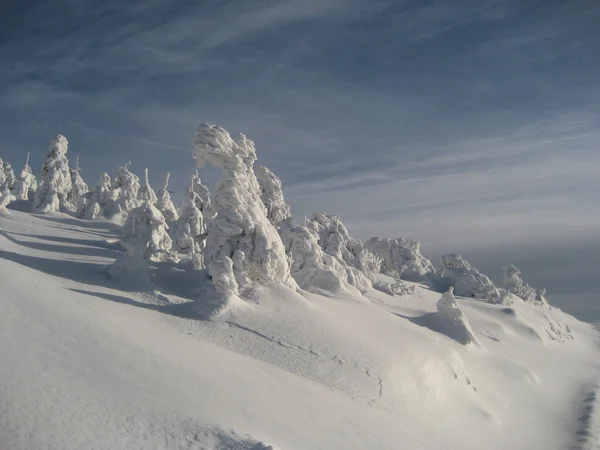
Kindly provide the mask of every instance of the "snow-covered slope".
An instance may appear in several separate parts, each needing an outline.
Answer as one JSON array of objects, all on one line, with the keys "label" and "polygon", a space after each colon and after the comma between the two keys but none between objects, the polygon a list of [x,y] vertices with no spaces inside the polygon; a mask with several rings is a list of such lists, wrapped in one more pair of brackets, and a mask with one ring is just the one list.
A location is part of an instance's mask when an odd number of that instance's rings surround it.
[{"label": "snow-covered slope", "polygon": [[465,345],[450,322],[426,320],[436,311],[440,295],[417,283],[414,295],[399,297],[372,290],[363,295],[346,293],[327,296],[295,291],[282,284],[257,287],[245,293],[248,301],[238,303],[212,320],[206,319],[221,306],[204,271],[191,271],[191,263],[156,262],[152,266],[153,286],[139,293],[140,285],[106,277],[106,269],[121,253],[117,225],[107,221],[81,221],[62,214],[40,216],[11,210],[11,216],[0,216],[0,450],[53,449],[280,449],[537,449],[598,448],[599,419],[596,414],[599,363],[595,330],[555,308],[537,307],[516,299],[511,308],[458,297],[456,306],[480,345]]}]

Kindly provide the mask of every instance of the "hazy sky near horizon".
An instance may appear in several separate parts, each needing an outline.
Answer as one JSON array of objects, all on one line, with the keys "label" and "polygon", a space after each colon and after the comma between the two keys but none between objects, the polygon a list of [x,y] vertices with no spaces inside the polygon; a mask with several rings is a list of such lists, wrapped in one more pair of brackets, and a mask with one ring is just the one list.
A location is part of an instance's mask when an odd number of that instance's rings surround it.
[{"label": "hazy sky near horizon", "polygon": [[259,160],[280,176],[296,219],[317,210],[339,214],[352,233],[363,240],[373,235],[417,238],[429,257],[456,250],[486,269],[498,271],[504,261],[511,258],[535,284],[547,285],[556,302],[579,314],[600,318],[600,296],[595,282],[600,268],[600,3],[596,0],[398,0],[178,1],[6,0],[0,6],[0,155],[19,168],[30,150],[34,169],[40,166],[49,139],[60,132],[69,138],[71,156],[79,155],[87,182],[93,186],[101,173],[129,160],[138,175],[147,166],[156,185],[166,169],[172,171],[171,188],[180,194],[187,185],[192,166],[190,143],[196,125],[210,121],[255,139]]}]

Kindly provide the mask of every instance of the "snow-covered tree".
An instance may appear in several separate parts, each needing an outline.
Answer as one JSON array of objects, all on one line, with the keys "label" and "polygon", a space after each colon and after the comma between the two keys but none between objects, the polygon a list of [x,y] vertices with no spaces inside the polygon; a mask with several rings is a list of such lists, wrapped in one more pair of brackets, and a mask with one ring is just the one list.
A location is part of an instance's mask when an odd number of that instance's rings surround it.
[{"label": "snow-covered tree", "polygon": [[159,191],[156,206],[163,215],[169,224],[173,224],[178,220],[179,216],[177,209],[172,201],[168,187],[170,175],[168,171],[165,176],[164,183],[162,189]]},{"label": "snow-covered tree", "polygon": [[112,206],[116,200],[113,196],[110,177],[106,172],[101,175],[98,185],[91,191],[82,195],[86,200],[85,202],[78,205],[77,213],[79,217],[90,220],[94,219],[98,216],[102,216],[109,217],[112,210]]},{"label": "snow-covered tree", "polygon": [[37,180],[30,167],[29,164],[30,153],[28,151],[26,162],[24,166],[19,175],[15,181],[14,186],[14,194],[17,200],[28,200],[32,199],[37,189]]},{"label": "snow-covered tree", "polygon": [[205,234],[205,227],[202,213],[196,206],[196,195],[192,188],[188,188],[185,197],[183,207],[172,236],[174,248],[179,252],[192,254],[191,255],[195,268],[201,268],[203,264],[203,254]]},{"label": "snow-covered tree", "polygon": [[214,207],[216,214],[208,230],[205,252],[205,261],[217,289],[226,296],[238,294],[240,288],[246,288],[255,283],[262,284],[274,282],[285,282],[291,285],[295,285],[290,276],[288,261],[280,236],[266,216],[266,210],[260,198],[260,190],[253,168],[256,157],[254,143],[241,133],[235,141],[226,130],[216,125],[203,124],[198,127],[192,143],[196,166],[203,167],[207,162],[222,169],[224,177],[218,183],[215,196]]},{"label": "snow-covered tree", "polygon": [[490,279],[486,276],[482,274],[459,255],[454,253],[442,256],[436,268],[437,274],[443,281],[453,287],[457,295],[482,299],[495,303],[500,302],[500,293]]},{"label": "snow-covered tree", "polygon": [[68,196],[72,189],[71,175],[69,169],[69,164],[67,159],[68,143],[67,139],[63,135],[58,135],[50,141],[50,146],[46,154],[46,161],[43,165],[39,183],[34,196],[34,212],[41,213],[46,213],[60,211],[75,211],[74,207],[68,200]]},{"label": "snow-covered tree", "polygon": [[401,238],[395,239],[374,237],[364,243],[364,247],[383,259],[381,272],[391,276],[398,276],[403,279],[416,282],[421,281],[425,278],[428,273],[436,272],[432,263],[420,253],[420,243],[414,240]]},{"label": "snow-covered tree", "polygon": [[111,187],[113,192],[111,196],[112,199],[107,217],[111,217],[117,214],[125,218],[131,210],[139,206],[139,202],[137,198],[138,192],[140,188],[139,178],[129,170],[130,161],[123,166],[120,166],[117,170],[116,176]]},{"label": "snow-covered tree", "polygon": [[466,316],[459,307],[454,295],[454,291],[451,286],[442,296],[436,305],[438,311],[427,316],[426,317],[429,326],[440,331],[464,345],[470,345],[479,346],[481,345],[475,335]]},{"label": "snow-covered tree", "polygon": [[16,179],[12,165],[5,160],[2,163],[4,175],[5,175],[5,182],[6,186],[5,187],[10,191],[14,190],[14,186]]},{"label": "snow-covered tree", "polygon": [[77,207],[78,211],[80,208],[80,202],[85,203],[85,199],[81,196],[89,191],[89,187],[88,186],[80,175],[79,156],[76,159],[75,167],[70,169],[70,172],[72,188],[67,197],[69,203]]},{"label": "snow-covered tree", "polygon": [[168,233],[168,226],[165,219],[157,208],[147,201],[140,206],[130,211],[123,227],[120,241],[122,246],[126,249],[126,253],[114,262],[109,269],[109,274],[116,275],[124,271],[139,270],[147,270],[149,261],[159,261],[168,258],[171,253],[172,241]]},{"label": "snow-covered tree", "polygon": [[196,207],[203,213],[203,217],[207,220],[212,218],[212,203],[211,199],[210,192],[207,186],[203,184],[200,177],[197,169],[193,172],[192,181],[192,189],[197,196],[195,202],[196,200]]},{"label": "snow-covered tree", "polygon": [[137,197],[140,202],[143,202],[147,201],[154,205],[155,205],[157,201],[157,197],[155,192],[150,185],[148,177],[148,169],[146,168],[144,172],[144,184],[139,188],[138,192]]},{"label": "snow-covered tree", "polygon": [[292,216],[290,206],[286,203],[284,198],[281,180],[272,172],[267,167],[260,165],[256,165],[254,169],[261,191],[261,198],[267,210],[267,217],[274,226],[278,227],[287,222],[291,222]]},{"label": "snow-covered tree", "polygon": [[[524,282],[521,277],[521,271],[511,263],[508,263],[504,268],[504,289],[509,292],[519,297],[525,301],[535,303],[538,295],[535,288]],[[542,294],[539,299],[543,298]]]},{"label": "snow-covered tree", "polygon": [[1,157],[0,160],[0,192],[3,192],[8,187],[7,184],[7,179],[6,174],[4,170],[4,163]]},{"label": "snow-covered tree", "polygon": [[4,187],[4,190],[0,191],[0,214],[8,214],[7,206],[9,205],[13,198],[14,198],[10,192],[7,187]]}]

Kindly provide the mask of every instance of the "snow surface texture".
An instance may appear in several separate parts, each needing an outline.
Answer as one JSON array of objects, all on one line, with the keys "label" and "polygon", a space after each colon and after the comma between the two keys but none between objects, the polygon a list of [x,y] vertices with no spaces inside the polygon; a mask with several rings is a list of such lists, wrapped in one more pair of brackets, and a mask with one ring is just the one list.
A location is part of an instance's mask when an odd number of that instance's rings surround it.
[{"label": "snow surface texture", "polygon": [[222,169],[224,177],[219,181],[216,189],[213,208],[216,214],[209,226],[204,257],[210,273],[214,280],[227,280],[214,283],[224,296],[239,295],[239,288],[243,289],[256,283],[261,284],[276,282],[293,283],[290,273],[286,254],[281,240],[275,228],[267,218],[266,210],[260,198],[260,189],[252,167],[257,158],[253,142],[241,133],[235,141],[226,130],[216,125],[203,124],[198,127],[192,143],[194,157],[198,167],[203,167],[207,162]]},{"label": "snow surface texture", "polygon": [[[123,253],[116,241],[121,227],[102,219],[83,221],[58,213],[41,216],[11,210],[11,216],[0,218],[0,448],[14,450],[48,449],[73,450],[185,450],[345,449],[410,450],[591,449],[599,446],[597,331],[553,307],[532,305],[511,294],[512,307],[457,297],[447,304],[440,301],[440,294],[418,284],[415,293],[400,297],[372,290],[364,294],[339,290],[335,295],[301,294],[278,283],[249,290],[243,307],[227,311],[213,320],[197,320],[198,311],[213,309],[215,296],[211,281],[201,273],[160,261],[147,261],[152,277],[148,291],[126,289],[118,279],[106,276],[104,268]],[[459,343],[455,329],[450,334],[418,321],[424,315],[449,310],[453,315],[457,305],[481,347]]]},{"label": "snow surface texture", "polygon": [[364,247],[376,255],[382,258],[381,271],[386,274],[392,276],[398,275],[401,279],[417,282],[424,280],[428,274],[435,272],[435,269],[431,262],[420,253],[420,243],[414,240],[382,238],[380,237],[374,237],[364,243]]},{"label": "snow surface texture", "polygon": [[34,212],[41,213],[48,213],[60,211],[75,211],[74,205],[69,202],[68,198],[72,188],[71,176],[67,159],[68,145],[67,139],[61,135],[57,135],[57,137],[51,140],[49,148],[46,154],[46,161],[43,165],[39,183],[35,193],[33,202]]},{"label": "snow surface texture", "polygon": [[285,202],[281,180],[272,172],[267,167],[260,165],[256,165],[254,169],[261,191],[261,199],[265,206],[267,211],[267,217],[275,227],[279,227],[286,223],[291,222],[292,216],[290,206]]},{"label": "snow surface texture", "polygon": [[17,200],[24,201],[28,200],[32,200],[36,190],[37,190],[37,180],[31,169],[29,165],[29,158],[30,154],[28,152],[26,162],[18,177],[16,179],[14,185],[14,194]]},{"label": "snow surface texture", "polygon": [[486,300],[497,304],[500,300],[501,296],[499,291],[488,277],[482,274],[459,255],[454,253],[442,256],[436,267],[437,275],[450,286],[454,287],[454,292],[460,296],[476,298]]}]

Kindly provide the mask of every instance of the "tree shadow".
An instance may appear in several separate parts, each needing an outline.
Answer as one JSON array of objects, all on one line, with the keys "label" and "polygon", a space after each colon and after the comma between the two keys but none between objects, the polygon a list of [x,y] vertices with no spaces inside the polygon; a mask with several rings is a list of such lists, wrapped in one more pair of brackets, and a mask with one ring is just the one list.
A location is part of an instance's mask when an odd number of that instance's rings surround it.
[{"label": "tree shadow", "polygon": [[477,341],[472,332],[464,320],[458,320],[450,318],[438,311],[424,314],[420,316],[412,317],[393,312],[390,313],[407,320],[418,326],[426,328],[436,333],[441,334],[463,345],[473,344],[478,345]]},{"label": "tree shadow", "polygon": [[118,241],[113,242],[109,242],[105,239],[80,239],[68,237],[44,235],[19,233],[15,232],[10,232],[11,235],[15,235],[34,238],[39,240],[60,242],[88,247],[96,247],[109,250],[124,251],[124,250]]},{"label": "tree shadow", "polygon": [[[7,238],[11,242],[18,245],[36,250],[74,255],[82,255],[100,257],[115,258],[119,256],[122,252],[115,249],[95,246],[93,247],[78,247],[63,245],[47,244],[49,243],[27,241],[15,239],[11,234],[19,234],[17,233],[9,233],[4,231],[0,231],[0,234]],[[76,243],[65,238],[67,242]],[[100,241],[89,241],[92,242],[97,243]],[[42,238],[42,236],[37,236],[31,236]]]},{"label": "tree shadow", "polygon": [[65,225],[75,226],[84,228],[110,231],[112,232],[120,230],[120,226],[114,223],[107,221],[91,221],[69,217],[63,217],[51,216],[40,214],[32,214],[37,218],[48,221]]}]

